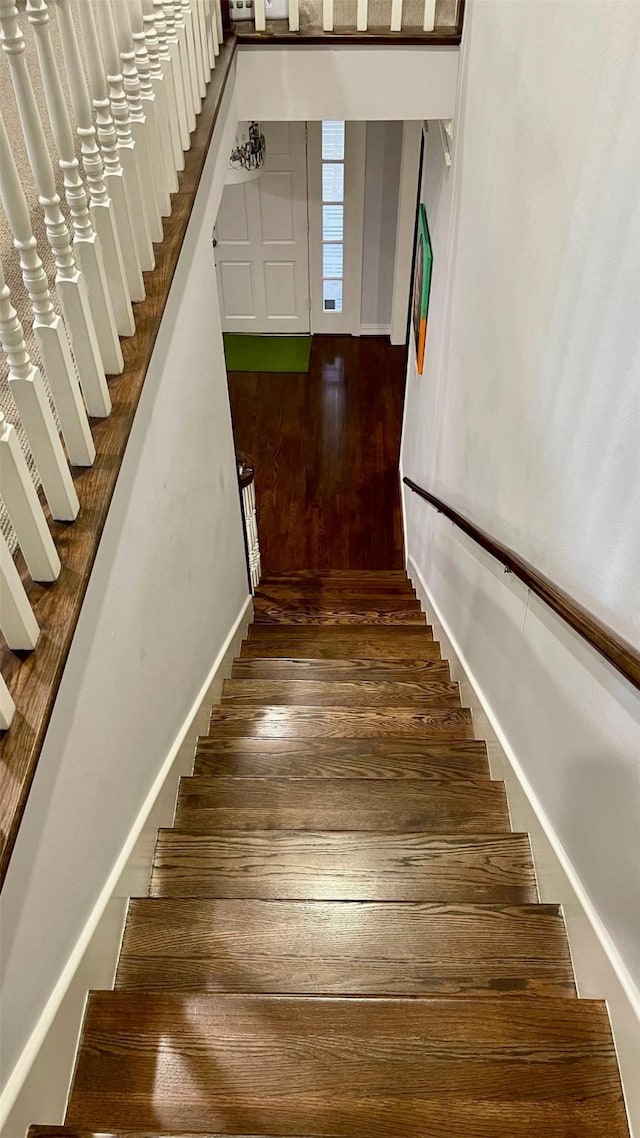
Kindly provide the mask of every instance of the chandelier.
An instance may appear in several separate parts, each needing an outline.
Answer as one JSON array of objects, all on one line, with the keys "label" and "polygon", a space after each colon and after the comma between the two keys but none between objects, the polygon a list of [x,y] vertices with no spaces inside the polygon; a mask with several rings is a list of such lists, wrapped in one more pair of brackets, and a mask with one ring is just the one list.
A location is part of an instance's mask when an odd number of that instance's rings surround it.
[{"label": "chandelier", "polygon": [[233,184],[249,181],[258,178],[264,166],[266,150],[265,145],[265,139],[261,123],[254,121],[240,123],[237,130],[235,142],[230,155],[225,182],[229,184]]}]

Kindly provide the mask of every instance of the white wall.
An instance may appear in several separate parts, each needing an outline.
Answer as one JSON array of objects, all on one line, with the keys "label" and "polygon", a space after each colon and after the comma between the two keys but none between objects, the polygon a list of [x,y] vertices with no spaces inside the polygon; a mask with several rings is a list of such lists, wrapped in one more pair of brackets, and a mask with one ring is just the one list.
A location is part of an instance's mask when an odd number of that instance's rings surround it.
[{"label": "white wall", "polygon": [[402,145],[402,124],[398,122],[368,122],[366,130],[365,189],[363,233],[361,311],[363,331],[389,331],[391,321],[399,182]]},{"label": "white wall", "polygon": [[225,164],[217,155],[229,153],[236,126],[234,83],[231,75],[147,376],[146,381],[2,896],[2,1083],[9,1077],[82,937],[91,912],[122,852],[143,805],[247,599],[248,589],[224,360],[218,314],[211,234],[222,190]]},{"label": "white wall", "polygon": [[459,54],[458,47],[327,46],[265,47],[242,45],[237,54],[238,74],[237,84],[238,112],[240,120],[256,118],[269,121],[340,119],[349,120],[397,120],[452,117],[455,104]]},{"label": "white wall", "polygon": [[[432,491],[525,557],[631,642],[640,644],[640,283],[638,187],[640,183],[640,6],[622,3],[484,3],[467,6],[463,67],[452,169],[445,167],[436,123],[428,136],[423,192],[435,252],[424,376],[417,377],[411,348],[402,453],[403,473]],[[640,980],[640,700],[637,693],[557,619],[425,503],[405,492],[408,551],[482,690],[556,841],[569,862],[616,968],[633,1000]]]}]

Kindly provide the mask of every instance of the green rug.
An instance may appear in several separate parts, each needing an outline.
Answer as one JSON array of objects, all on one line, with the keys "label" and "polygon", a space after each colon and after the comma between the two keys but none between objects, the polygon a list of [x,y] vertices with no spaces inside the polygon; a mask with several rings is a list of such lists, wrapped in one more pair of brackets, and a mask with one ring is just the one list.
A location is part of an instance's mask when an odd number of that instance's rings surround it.
[{"label": "green rug", "polygon": [[308,372],[312,340],[312,336],[262,336],[226,333],[224,337],[224,346],[227,372],[291,372],[304,373]]}]

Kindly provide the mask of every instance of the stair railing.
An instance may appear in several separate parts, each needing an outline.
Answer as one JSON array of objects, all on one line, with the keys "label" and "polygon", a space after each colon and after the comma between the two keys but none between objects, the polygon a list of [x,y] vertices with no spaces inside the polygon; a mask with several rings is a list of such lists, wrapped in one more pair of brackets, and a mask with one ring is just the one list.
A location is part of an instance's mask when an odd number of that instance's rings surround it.
[{"label": "stair railing", "polygon": [[[220,48],[223,28],[219,0],[31,0],[19,10],[14,0],[0,0],[0,202],[4,216],[0,231],[0,632],[11,651],[37,651],[39,628],[27,594],[28,580],[53,584],[62,568],[47,519],[73,523],[80,509],[71,467],[90,467],[96,457],[90,419],[108,417],[112,408],[107,376],[120,374],[125,366],[119,337],[136,333],[133,303],[145,299],[144,271],[154,267],[153,241],[160,241],[190,140]],[[0,730],[9,728],[15,709],[8,687],[0,676]],[[22,576],[14,558],[21,552]],[[39,70],[39,82],[32,81],[33,67]]]},{"label": "stair railing", "polygon": [[255,592],[261,578],[261,560],[258,534],[255,489],[255,470],[252,461],[245,455],[238,453],[236,456],[242,515],[243,516],[248,575],[252,592]]},{"label": "stair railing", "polygon": [[387,24],[371,23],[369,0],[356,0],[356,26],[345,22],[342,12],[344,6],[335,4],[333,0],[312,0],[301,7],[299,0],[288,0],[285,19],[279,18],[280,14],[270,0],[253,0],[253,22],[245,23],[248,4],[237,5],[231,0],[231,17],[238,18],[237,29],[240,34],[248,27],[253,31],[273,37],[283,34],[299,33],[308,38],[317,35],[335,34],[352,39],[363,33],[370,37],[381,33],[389,43],[390,33],[401,35],[404,42],[414,36],[418,42],[430,35],[434,43],[441,37],[448,42],[459,42],[462,29],[464,0],[457,0],[453,6],[440,0],[423,0],[420,5],[404,5],[402,0],[391,0]]},{"label": "stair railing", "polygon": [[403,482],[408,488],[446,517],[484,550],[503,564],[506,570],[514,574],[534,593],[636,688],[640,689],[640,652],[591,613],[557,585],[508,547],[489,535],[440,499],[421,487],[408,477],[404,477]]}]

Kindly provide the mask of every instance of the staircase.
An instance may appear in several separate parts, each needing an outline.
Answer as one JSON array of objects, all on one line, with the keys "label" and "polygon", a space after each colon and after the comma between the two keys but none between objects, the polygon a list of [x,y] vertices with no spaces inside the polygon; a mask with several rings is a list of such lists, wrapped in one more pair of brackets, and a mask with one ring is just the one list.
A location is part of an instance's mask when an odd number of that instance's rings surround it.
[{"label": "staircase", "polygon": [[198,749],[193,777],[181,781],[174,827],[159,833],[149,897],[130,902],[115,990],[91,993],[64,1128],[33,1127],[32,1136],[106,1133],[336,1136],[352,1138],[624,1138],[628,1133],[614,1048],[604,1003],[577,998],[560,907],[539,902],[527,834],[511,833],[504,786],[490,778],[485,744],[474,739],[473,723],[403,572],[294,573],[265,580],[255,600],[255,621]]}]

